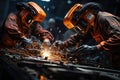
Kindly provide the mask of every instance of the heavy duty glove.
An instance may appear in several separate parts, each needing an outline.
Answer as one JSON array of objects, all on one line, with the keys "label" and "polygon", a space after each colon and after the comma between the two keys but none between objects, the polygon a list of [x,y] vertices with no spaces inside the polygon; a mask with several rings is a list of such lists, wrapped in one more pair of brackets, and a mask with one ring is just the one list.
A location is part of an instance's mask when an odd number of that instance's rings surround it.
[{"label": "heavy duty glove", "polygon": [[43,47],[47,46],[51,46],[50,40],[49,39],[45,39],[42,44]]},{"label": "heavy duty glove", "polygon": [[97,48],[97,46],[91,46],[87,45],[83,45],[79,47],[79,50],[83,52],[86,52],[95,51],[99,50]]},{"label": "heavy duty glove", "polygon": [[87,45],[83,45],[79,47],[75,50],[71,51],[71,53],[82,53],[80,52],[85,53],[93,53],[99,51],[97,47],[98,46],[91,46]]},{"label": "heavy duty glove", "polygon": [[29,39],[26,37],[23,38],[23,43],[26,44],[31,45],[33,43],[31,39]]},{"label": "heavy duty glove", "polygon": [[65,43],[59,40],[57,41],[55,41],[54,44],[55,46],[60,48],[61,49],[65,48],[64,44]]}]

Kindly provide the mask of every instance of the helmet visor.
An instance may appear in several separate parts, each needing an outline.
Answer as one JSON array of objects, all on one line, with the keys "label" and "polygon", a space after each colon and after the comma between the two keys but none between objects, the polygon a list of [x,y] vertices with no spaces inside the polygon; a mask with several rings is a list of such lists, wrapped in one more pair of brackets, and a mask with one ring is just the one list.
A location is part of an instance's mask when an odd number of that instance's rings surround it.
[{"label": "helmet visor", "polygon": [[73,19],[73,15],[74,16],[76,11],[78,10],[83,6],[80,4],[75,4],[68,12],[64,18],[63,22],[65,26],[69,29],[75,28],[74,27],[76,23],[77,22]]}]

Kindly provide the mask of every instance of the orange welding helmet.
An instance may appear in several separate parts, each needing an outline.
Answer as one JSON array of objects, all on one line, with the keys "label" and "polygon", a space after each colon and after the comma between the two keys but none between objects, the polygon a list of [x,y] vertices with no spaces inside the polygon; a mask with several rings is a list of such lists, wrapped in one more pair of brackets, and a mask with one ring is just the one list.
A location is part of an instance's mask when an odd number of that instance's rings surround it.
[{"label": "orange welding helmet", "polygon": [[42,8],[37,4],[34,2],[30,2],[26,3],[22,2],[18,2],[16,5],[17,10],[20,12],[20,15],[22,19],[22,22],[26,24],[27,25],[28,25],[35,21],[40,22],[41,22],[46,18],[46,14]]},{"label": "orange welding helmet", "polygon": [[87,33],[91,25],[93,26],[93,25],[95,18],[96,15],[99,10],[101,10],[101,6],[100,8],[99,4],[92,2],[90,2],[83,5],[81,4],[75,4],[68,12],[64,18],[63,22],[65,26],[69,29],[73,29],[72,28],[76,30],[78,32],[83,33]]}]

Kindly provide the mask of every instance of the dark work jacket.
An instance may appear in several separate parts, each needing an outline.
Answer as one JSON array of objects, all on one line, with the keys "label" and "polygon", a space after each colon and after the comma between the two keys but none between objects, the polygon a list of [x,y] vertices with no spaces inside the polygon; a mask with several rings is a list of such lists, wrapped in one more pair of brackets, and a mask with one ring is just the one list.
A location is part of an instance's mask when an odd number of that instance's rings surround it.
[{"label": "dark work jacket", "polygon": [[112,66],[117,69],[120,69],[120,18],[109,13],[105,12],[99,12],[97,17],[96,19],[96,23],[92,32],[91,33],[93,37],[98,43],[101,47],[101,49],[105,50],[107,52],[111,53],[111,58]]},{"label": "dark work jacket", "polygon": [[[94,39],[95,39],[98,44],[99,46],[100,44],[100,49],[105,50],[107,52],[111,53],[111,60],[113,67],[120,69],[120,18],[109,13],[105,12],[98,12],[97,16],[95,20],[95,26],[91,28],[93,28],[94,29],[90,29],[91,34]],[[77,40],[84,38],[80,36],[82,35],[76,34],[78,35],[74,34],[76,35],[72,35],[68,40],[64,41],[65,44],[63,44],[67,47],[68,47],[76,43],[76,41],[79,41]]]},{"label": "dark work jacket", "polygon": [[15,47],[17,43],[18,44],[21,43],[24,36],[28,38],[29,38],[31,34],[36,36],[36,37],[42,41],[45,39],[50,39],[48,40],[53,41],[54,38],[53,38],[52,34],[48,31],[42,28],[38,22],[37,24],[37,22],[32,25],[32,26],[28,28],[24,28],[20,20],[20,18],[17,13],[10,13],[7,17],[2,26],[0,30],[0,39],[1,37],[0,44],[0,48],[9,47]]},{"label": "dark work jacket", "polygon": [[99,44],[100,44],[102,49],[109,52],[119,54],[120,52],[119,53],[120,45],[120,18],[111,14],[110,14],[106,12],[99,12],[97,17],[96,20],[95,26],[94,27],[92,32],[91,30],[91,33],[93,37],[98,43]]}]

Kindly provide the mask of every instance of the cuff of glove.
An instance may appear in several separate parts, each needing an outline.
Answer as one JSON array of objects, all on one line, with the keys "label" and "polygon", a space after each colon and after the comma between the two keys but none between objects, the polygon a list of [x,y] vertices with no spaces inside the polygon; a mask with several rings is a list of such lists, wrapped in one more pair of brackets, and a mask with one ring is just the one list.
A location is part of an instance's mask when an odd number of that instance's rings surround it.
[{"label": "cuff of glove", "polygon": [[51,44],[49,39],[45,39],[43,42],[45,45],[50,46]]},{"label": "cuff of glove", "polygon": [[98,50],[102,50],[102,46],[99,44],[98,43],[97,48]]},{"label": "cuff of glove", "polygon": [[23,43],[28,44],[32,45],[30,44],[32,44],[32,40],[27,38],[28,37],[24,37],[23,39]]},{"label": "cuff of glove", "polygon": [[61,49],[64,49],[65,48],[64,43],[65,42],[60,41],[56,41],[55,44],[55,46]]},{"label": "cuff of glove", "polygon": [[44,42],[50,42],[50,40],[48,39],[44,39],[43,43]]}]

